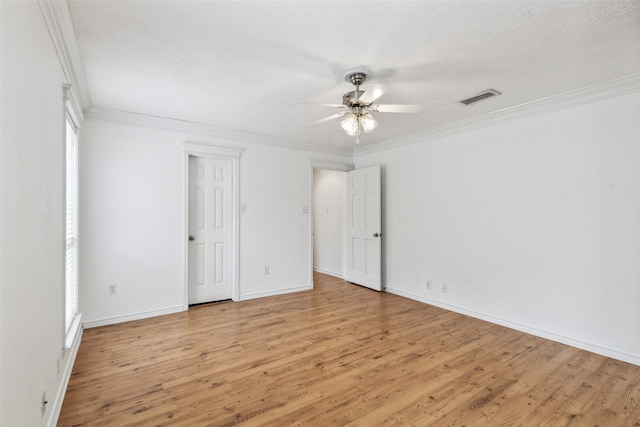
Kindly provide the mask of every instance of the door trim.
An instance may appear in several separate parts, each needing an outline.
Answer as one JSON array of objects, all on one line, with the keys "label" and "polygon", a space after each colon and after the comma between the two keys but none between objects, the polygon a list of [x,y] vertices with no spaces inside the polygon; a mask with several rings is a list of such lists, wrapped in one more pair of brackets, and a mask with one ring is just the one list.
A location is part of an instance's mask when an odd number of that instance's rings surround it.
[{"label": "door trim", "polygon": [[231,160],[232,166],[231,174],[232,184],[231,204],[232,214],[232,242],[231,256],[232,268],[231,275],[232,301],[239,301],[239,283],[238,279],[239,275],[239,160],[242,154],[242,150],[203,144],[183,142],[184,156],[184,212],[183,245],[184,261],[183,306],[184,311],[188,310],[188,285],[189,263],[188,238],[189,232],[189,157],[204,157],[218,159]]},{"label": "door trim", "polygon": [[[354,169],[354,164],[348,163],[314,159],[310,159],[309,164],[309,211],[308,238],[309,247],[308,251],[309,257],[309,283],[313,288],[313,280],[314,264],[313,266],[314,254],[313,248],[314,246],[314,214],[314,205],[313,201],[314,185],[314,169],[347,172]],[[344,241],[342,245],[346,245]]]}]

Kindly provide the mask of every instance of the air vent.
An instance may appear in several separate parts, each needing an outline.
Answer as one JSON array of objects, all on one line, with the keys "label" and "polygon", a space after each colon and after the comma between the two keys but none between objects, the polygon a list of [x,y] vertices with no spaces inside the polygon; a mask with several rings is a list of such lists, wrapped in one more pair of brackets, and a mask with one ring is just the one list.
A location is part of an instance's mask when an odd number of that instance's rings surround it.
[{"label": "air vent", "polygon": [[493,89],[488,89],[474,96],[464,100],[460,101],[462,103],[466,105],[469,105],[474,103],[494,96],[501,95],[501,93]]}]

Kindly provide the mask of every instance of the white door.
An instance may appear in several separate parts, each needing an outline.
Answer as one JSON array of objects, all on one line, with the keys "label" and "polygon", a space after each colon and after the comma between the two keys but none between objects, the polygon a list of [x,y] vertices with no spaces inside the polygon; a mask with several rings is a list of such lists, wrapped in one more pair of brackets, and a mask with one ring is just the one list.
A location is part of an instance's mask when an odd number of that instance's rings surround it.
[{"label": "white door", "polygon": [[376,165],[368,168],[358,169],[348,172],[348,216],[347,229],[348,245],[347,249],[348,261],[348,281],[380,291],[382,290],[381,267],[381,185],[380,165]]},{"label": "white door", "polygon": [[232,240],[233,236],[232,225],[232,161],[227,159],[218,159],[203,157],[189,157],[189,222],[188,275],[188,303],[193,304],[223,300],[232,298]]}]

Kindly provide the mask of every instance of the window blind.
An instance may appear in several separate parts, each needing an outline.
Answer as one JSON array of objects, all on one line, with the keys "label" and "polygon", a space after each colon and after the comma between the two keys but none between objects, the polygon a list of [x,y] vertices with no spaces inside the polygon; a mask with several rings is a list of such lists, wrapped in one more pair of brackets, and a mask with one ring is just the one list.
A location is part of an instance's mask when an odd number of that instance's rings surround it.
[{"label": "window blind", "polygon": [[67,117],[66,124],[66,268],[65,307],[65,330],[68,336],[78,312],[78,282],[77,277],[78,273],[77,262],[78,250],[77,252],[78,213],[78,145],[77,130],[70,117]]}]

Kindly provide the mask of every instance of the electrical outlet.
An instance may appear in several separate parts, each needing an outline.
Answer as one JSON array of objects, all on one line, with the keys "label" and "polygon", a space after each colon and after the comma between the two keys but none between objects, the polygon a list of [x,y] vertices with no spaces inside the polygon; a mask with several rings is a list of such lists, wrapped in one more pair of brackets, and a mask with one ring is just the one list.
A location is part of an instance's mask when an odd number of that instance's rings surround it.
[{"label": "electrical outlet", "polygon": [[448,291],[448,285],[444,283],[443,282],[441,289],[443,293],[447,293]]},{"label": "electrical outlet", "polygon": [[117,284],[112,284],[108,286],[108,293],[109,295],[113,295],[117,294]]},{"label": "electrical outlet", "polygon": [[263,274],[265,275],[269,275],[270,273],[270,267],[267,265],[266,264],[263,268]]},{"label": "electrical outlet", "polygon": [[46,396],[46,391],[44,391],[42,392],[41,401],[41,416],[45,416],[44,415],[46,411],[46,405],[48,402]]},{"label": "electrical outlet", "polygon": [[432,285],[430,281],[426,281],[426,287],[429,291],[430,289],[431,291]]}]

